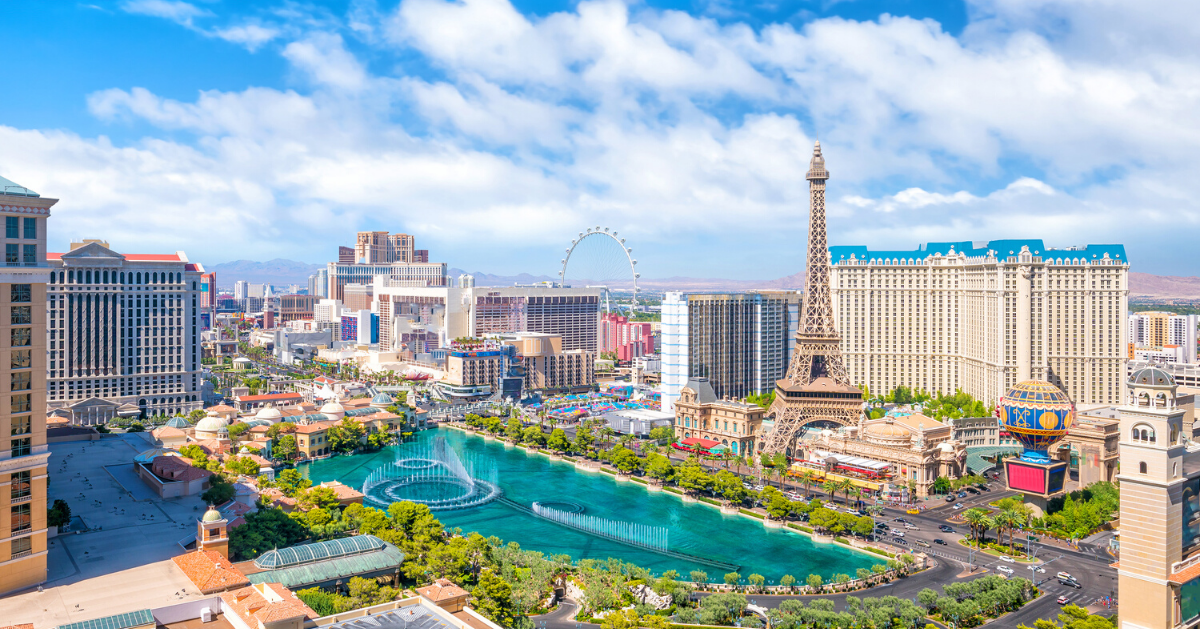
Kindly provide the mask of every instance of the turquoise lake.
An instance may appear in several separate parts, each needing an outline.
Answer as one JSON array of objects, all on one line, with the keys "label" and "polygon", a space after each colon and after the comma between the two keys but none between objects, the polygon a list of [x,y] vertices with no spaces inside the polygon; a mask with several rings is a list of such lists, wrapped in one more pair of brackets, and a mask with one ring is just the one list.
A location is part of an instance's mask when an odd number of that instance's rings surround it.
[{"label": "turquoise lake", "polygon": [[840,572],[854,577],[856,570],[886,561],[836,544],[816,543],[801,533],[764,527],[759,520],[738,515],[723,515],[718,509],[699,503],[685,503],[675,494],[648,491],[640,483],[618,482],[607,473],[577,471],[571,464],[453,429],[423,430],[413,441],[367,454],[340,456],[302,465],[299,469],[315,483],[336,480],[359,489],[372,470],[392,462],[442,436],[462,457],[495,466],[504,498],[527,508],[535,501],[581,504],[585,514],[606,519],[669,528],[669,549],[679,554],[665,555],[614,541],[555,523],[500,501],[469,509],[435,512],[444,525],[520,544],[522,548],[581,558],[603,559],[613,557],[643,566],[657,574],[672,568],[685,577],[693,570],[705,570],[710,581],[721,581],[728,569],[687,559],[684,555],[736,566],[743,577],[757,572],[776,584],[787,573],[801,582],[811,573],[827,578]]}]

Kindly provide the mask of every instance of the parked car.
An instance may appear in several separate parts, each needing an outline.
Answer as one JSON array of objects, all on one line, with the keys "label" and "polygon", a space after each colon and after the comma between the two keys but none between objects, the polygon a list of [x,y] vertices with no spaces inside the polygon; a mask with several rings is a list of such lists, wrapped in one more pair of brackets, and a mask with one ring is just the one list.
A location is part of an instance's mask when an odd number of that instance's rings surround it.
[{"label": "parked car", "polygon": [[1069,603],[1069,599],[1068,597],[1064,595],[1065,596],[1061,596],[1056,599],[1056,603],[1060,605],[1065,605]]},{"label": "parked car", "polygon": [[1014,570],[1008,566],[1002,565],[996,567],[997,571],[1005,574],[1010,575],[1014,574]]},{"label": "parked car", "polygon": [[947,543],[943,540],[939,538],[932,541],[936,544],[943,545],[947,545]]},{"label": "parked car", "polygon": [[951,526],[945,525],[939,525],[939,530],[943,532],[950,533],[951,533],[955,532],[953,528]]},{"label": "parked car", "polygon": [[1011,557],[1006,555],[1002,555],[998,558],[1002,561],[1008,563],[1015,563],[1014,559]]}]

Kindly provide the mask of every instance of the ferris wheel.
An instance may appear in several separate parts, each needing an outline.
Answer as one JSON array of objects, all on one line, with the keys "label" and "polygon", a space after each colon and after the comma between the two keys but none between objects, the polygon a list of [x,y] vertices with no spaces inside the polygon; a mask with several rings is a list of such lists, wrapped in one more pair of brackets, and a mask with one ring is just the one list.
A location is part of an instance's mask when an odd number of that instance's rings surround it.
[{"label": "ferris wheel", "polygon": [[637,260],[632,258],[632,248],[625,245],[625,239],[619,237],[617,232],[597,226],[580,233],[566,250],[566,256],[561,262],[560,279],[564,285],[584,286],[601,289],[601,295],[606,312],[612,312],[613,291],[631,292],[632,296],[630,311],[636,307],[638,291],[637,279],[641,276],[636,270]]}]

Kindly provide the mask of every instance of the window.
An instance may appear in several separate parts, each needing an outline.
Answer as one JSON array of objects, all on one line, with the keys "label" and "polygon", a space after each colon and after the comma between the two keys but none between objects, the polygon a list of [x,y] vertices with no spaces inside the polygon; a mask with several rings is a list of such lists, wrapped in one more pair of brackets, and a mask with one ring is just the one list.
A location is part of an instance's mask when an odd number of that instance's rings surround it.
[{"label": "window", "polygon": [[23,416],[21,417],[13,417],[11,420],[11,435],[22,435],[31,433],[31,416]]},{"label": "window", "polygon": [[11,388],[12,391],[22,391],[31,389],[31,372],[20,372],[10,374]]},{"label": "window", "polygon": [[10,292],[10,301],[14,303],[28,303],[32,301],[32,293],[31,284],[12,284]]},{"label": "window", "polygon": [[1139,471],[1142,475],[1147,473],[1147,466],[1146,462],[1140,462],[1139,465]]},{"label": "window", "polygon": [[33,240],[37,238],[37,225],[36,218],[26,217],[24,220],[24,239]]},{"label": "window", "polygon": [[26,504],[11,507],[11,529],[12,533],[23,532],[32,528],[31,511],[31,505]]},{"label": "window", "polygon": [[13,325],[31,324],[31,318],[32,306],[15,306],[10,308],[10,324]]},{"label": "window", "polygon": [[25,244],[27,245],[23,245],[23,266],[37,266],[38,259],[37,252],[37,245]]},{"label": "window", "polygon": [[20,238],[19,229],[19,217],[11,216],[5,216],[6,230],[6,238],[12,239],[16,239]]},{"label": "window", "polygon": [[31,471],[23,471],[11,474],[10,478],[11,482],[11,499],[19,499],[31,495]]},{"label": "window", "polygon": [[11,328],[11,347],[23,347],[30,346],[32,337],[31,332],[31,328]]},{"label": "window", "polygon": [[11,243],[7,243],[5,246],[6,260],[6,266],[19,266],[20,262],[19,257],[19,251],[20,245]]},{"label": "window", "polygon": [[13,350],[11,353],[11,368],[16,369],[28,368],[31,367],[31,350]]},{"label": "window", "polygon": [[11,558],[18,558],[32,553],[32,537],[25,537],[11,541]]}]

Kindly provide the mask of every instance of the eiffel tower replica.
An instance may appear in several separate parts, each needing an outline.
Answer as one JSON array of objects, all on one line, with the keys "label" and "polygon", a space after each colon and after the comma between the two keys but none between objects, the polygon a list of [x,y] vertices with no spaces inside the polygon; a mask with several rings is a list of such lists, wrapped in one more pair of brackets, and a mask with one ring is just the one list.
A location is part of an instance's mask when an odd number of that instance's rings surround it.
[{"label": "eiffel tower replica", "polygon": [[835,327],[831,297],[829,252],[827,243],[825,197],[826,182],[829,177],[818,140],[806,177],[810,186],[810,215],[804,301],[796,337],[796,346],[785,377],[776,383],[776,396],[769,413],[774,416],[774,429],[765,436],[764,451],[768,453],[790,453],[791,447],[801,428],[812,423],[829,422],[844,426],[856,424],[862,412],[862,391],[850,384],[840,348],[840,337]]}]

